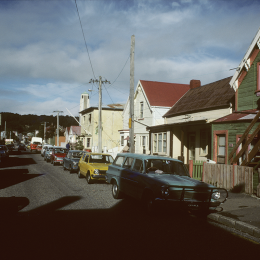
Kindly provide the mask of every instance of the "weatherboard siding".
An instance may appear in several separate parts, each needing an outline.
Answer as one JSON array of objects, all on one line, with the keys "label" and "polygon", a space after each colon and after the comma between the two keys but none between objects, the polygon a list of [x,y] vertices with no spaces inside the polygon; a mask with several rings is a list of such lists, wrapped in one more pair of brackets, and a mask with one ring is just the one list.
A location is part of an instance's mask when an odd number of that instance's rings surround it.
[{"label": "weatherboard siding", "polygon": [[[227,136],[228,138],[227,142],[228,144],[228,152],[227,156],[232,151],[234,146],[235,146],[237,141],[236,138],[237,135],[243,135],[248,126],[251,122],[241,122],[237,121],[239,122],[226,123],[216,124],[212,124],[212,136],[214,137],[214,131],[228,130],[228,134]],[[259,123],[256,123],[251,130],[250,129],[249,135],[252,134],[257,127]],[[213,137],[212,140],[212,159],[214,159],[214,139]]]},{"label": "weatherboard siding", "polygon": [[260,52],[259,52],[250,68],[238,89],[237,108],[238,111],[240,111],[252,109],[256,109],[258,108],[258,104],[257,103],[259,99],[260,98],[256,96],[255,92],[257,88],[257,63],[260,62]]},{"label": "weatherboard siding", "polygon": [[207,120],[207,122],[210,122],[219,118],[230,114],[231,113],[231,109],[228,107],[221,109],[214,109],[205,111],[195,112],[191,112],[185,115],[186,114],[182,114],[180,115],[167,118],[165,118],[165,124],[182,123],[192,121]]}]

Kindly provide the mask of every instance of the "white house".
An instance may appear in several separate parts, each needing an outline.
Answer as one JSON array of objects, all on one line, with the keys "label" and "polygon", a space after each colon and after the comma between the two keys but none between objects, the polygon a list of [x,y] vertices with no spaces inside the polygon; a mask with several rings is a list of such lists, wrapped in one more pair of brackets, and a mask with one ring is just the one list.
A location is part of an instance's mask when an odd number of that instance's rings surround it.
[{"label": "white house", "polygon": [[[149,126],[154,126],[159,125],[164,123],[163,115],[187,92],[190,88],[188,84],[184,84],[170,83],[150,81],[140,80],[137,85],[137,87],[134,96],[134,123],[135,145],[135,153],[143,153],[150,154],[149,143],[149,133],[146,128]],[[121,151],[128,151],[126,146],[129,138],[129,124],[128,126],[129,118],[129,98],[123,112],[123,129],[119,130],[121,138]]]}]

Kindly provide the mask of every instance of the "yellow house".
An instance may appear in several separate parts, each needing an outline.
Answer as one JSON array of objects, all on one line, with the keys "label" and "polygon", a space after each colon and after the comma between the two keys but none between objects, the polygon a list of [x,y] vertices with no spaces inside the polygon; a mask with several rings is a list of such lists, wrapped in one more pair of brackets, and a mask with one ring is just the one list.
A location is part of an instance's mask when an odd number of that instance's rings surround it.
[{"label": "yellow house", "polygon": [[[102,151],[105,152],[110,151],[112,152],[120,148],[120,133],[117,131],[123,128],[123,119],[122,115],[123,109],[123,104],[115,104],[102,107]],[[83,93],[81,97],[80,113],[81,136],[85,150],[90,150],[93,152],[98,152],[98,129],[99,115],[99,111],[98,107],[89,107],[89,98],[87,93]]]}]

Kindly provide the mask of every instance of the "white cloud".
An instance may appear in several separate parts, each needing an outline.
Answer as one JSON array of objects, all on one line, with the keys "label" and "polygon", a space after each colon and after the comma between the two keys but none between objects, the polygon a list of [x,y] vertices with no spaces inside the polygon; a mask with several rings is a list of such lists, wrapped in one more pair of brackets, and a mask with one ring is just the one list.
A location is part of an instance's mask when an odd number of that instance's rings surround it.
[{"label": "white cloud", "polygon": [[[129,91],[130,74],[129,61],[121,72],[130,53],[130,47],[131,35],[135,35],[135,84],[139,79],[159,81],[187,83],[194,78],[200,80],[205,84],[233,74],[228,70],[237,66],[245,53],[260,24],[259,3],[254,2],[243,5],[237,1],[209,1],[205,0],[189,1],[161,1],[77,1],[90,59],[87,52],[74,1],[48,1],[19,1],[0,8],[0,94],[7,99],[15,101],[15,105],[20,113],[31,113],[48,114],[50,110],[65,109],[66,105],[77,113],[81,93],[90,88],[89,81],[93,77],[92,66],[96,79],[100,76],[112,82],[121,74],[113,86],[107,86],[107,90],[103,89],[103,104],[126,102]],[[0,100],[0,111],[7,111],[12,108],[4,100]],[[93,92],[90,97],[90,105],[98,105],[98,95]]]}]

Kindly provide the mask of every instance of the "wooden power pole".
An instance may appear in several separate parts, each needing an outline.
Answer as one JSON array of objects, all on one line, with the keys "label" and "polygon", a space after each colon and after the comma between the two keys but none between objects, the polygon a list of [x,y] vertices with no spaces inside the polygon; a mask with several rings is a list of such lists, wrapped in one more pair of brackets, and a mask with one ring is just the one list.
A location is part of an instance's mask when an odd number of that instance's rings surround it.
[{"label": "wooden power pole", "polygon": [[131,40],[130,63],[130,96],[129,98],[130,102],[129,121],[129,128],[130,146],[130,152],[133,153],[135,152],[134,135],[134,61],[135,43],[135,37],[136,36],[132,35]]}]

